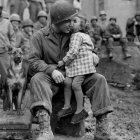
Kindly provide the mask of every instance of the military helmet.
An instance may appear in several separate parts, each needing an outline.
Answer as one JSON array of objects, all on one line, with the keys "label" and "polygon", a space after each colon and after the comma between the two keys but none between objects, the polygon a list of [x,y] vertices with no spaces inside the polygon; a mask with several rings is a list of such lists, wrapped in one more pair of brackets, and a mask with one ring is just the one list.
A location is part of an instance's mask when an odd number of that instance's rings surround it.
[{"label": "military helmet", "polygon": [[100,11],[100,12],[99,16],[106,15],[107,15],[105,11]]},{"label": "military helmet", "polygon": [[135,15],[135,17],[138,16],[140,16],[140,11],[137,11]]},{"label": "military helmet", "polygon": [[2,17],[6,19],[9,19],[9,15],[8,12],[4,11],[2,11]]},{"label": "military helmet", "polygon": [[21,22],[20,17],[18,14],[12,14],[10,17],[10,21],[13,22],[11,21],[16,21]]},{"label": "military helmet", "polygon": [[94,20],[98,21],[98,18],[95,16],[94,15],[91,19],[91,22]]},{"label": "military helmet", "polygon": [[111,17],[109,20],[109,21],[114,20],[116,23],[117,19],[116,17]]},{"label": "military helmet", "polygon": [[22,28],[28,27],[29,26],[33,27],[33,23],[31,19],[26,19],[28,20],[24,20],[22,23]]},{"label": "military helmet", "polygon": [[59,0],[55,2],[52,6],[50,10],[50,16],[52,25],[53,24],[57,24],[64,21],[69,19],[77,13],[76,10],[71,3],[65,0]]},{"label": "military helmet", "polygon": [[37,18],[42,17],[46,17],[47,19],[47,13],[44,11],[42,10],[38,13]]}]

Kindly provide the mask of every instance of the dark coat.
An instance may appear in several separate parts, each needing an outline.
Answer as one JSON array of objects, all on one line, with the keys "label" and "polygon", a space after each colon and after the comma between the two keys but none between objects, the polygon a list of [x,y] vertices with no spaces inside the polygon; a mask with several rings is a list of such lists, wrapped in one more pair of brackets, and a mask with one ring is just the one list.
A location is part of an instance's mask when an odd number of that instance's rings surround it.
[{"label": "dark coat", "polygon": [[[135,36],[133,37],[137,36],[135,35],[140,36],[140,25],[136,25],[135,23],[135,19],[134,18],[130,18],[127,20],[126,29],[126,34],[128,35]],[[136,33],[135,31],[136,28]]]},{"label": "dark coat", "polygon": [[[43,29],[39,31],[34,34],[32,40],[31,39],[31,44],[32,52],[29,59],[30,63],[30,70],[34,71],[35,73],[40,72],[44,72],[49,75],[51,75],[54,70],[57,69],[57,65],[58,61],[62,60],[62,59],[66,54],[67,50],[68,52],[70,39],[70,34],[61,34],[55,33],[51,27],[49,28],[43,28]],[[63,67],[62,71],[65,71]]]},{"label": "dark coat", "polygon": [[113,36],[111,35],[116,35],[120,34],[122,38],[122,31],[119,25],[115,24],[116,25],[109,24],[106,29],[106,35],[109,37]]}]

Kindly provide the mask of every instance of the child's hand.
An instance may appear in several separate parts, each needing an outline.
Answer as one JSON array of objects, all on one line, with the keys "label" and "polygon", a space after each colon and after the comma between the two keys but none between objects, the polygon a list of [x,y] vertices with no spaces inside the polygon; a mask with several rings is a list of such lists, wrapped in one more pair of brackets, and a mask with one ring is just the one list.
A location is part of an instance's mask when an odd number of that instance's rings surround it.
[{"label": "child's hand", "polygon": [[64,62],[63,61],[59,61],[58,63],[58,67],[62,67],[64,64]]}]

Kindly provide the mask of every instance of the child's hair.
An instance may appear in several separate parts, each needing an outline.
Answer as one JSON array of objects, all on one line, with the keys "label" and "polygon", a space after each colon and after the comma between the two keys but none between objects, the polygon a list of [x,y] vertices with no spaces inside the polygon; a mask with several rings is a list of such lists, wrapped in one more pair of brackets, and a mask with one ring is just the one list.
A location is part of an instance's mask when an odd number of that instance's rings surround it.
[{"label": "child's hair", "polygon": [[86,17],[81,14],[78,14],[77,17],[79,17],[81,20],[81,28],[80,32],[87,33],[88,34],[89,33],[89,29],[90,27],[89,22],[86,18]]}]

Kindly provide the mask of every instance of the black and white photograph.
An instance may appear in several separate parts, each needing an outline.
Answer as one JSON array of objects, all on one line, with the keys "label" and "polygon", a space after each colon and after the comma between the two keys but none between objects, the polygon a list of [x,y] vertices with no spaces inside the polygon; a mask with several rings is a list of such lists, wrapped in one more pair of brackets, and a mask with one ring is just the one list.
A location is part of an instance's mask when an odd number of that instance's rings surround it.
[{"label": "black and white photograph", "polygon": [[140,0],[0,0],[0,140],[140,140]]}]

